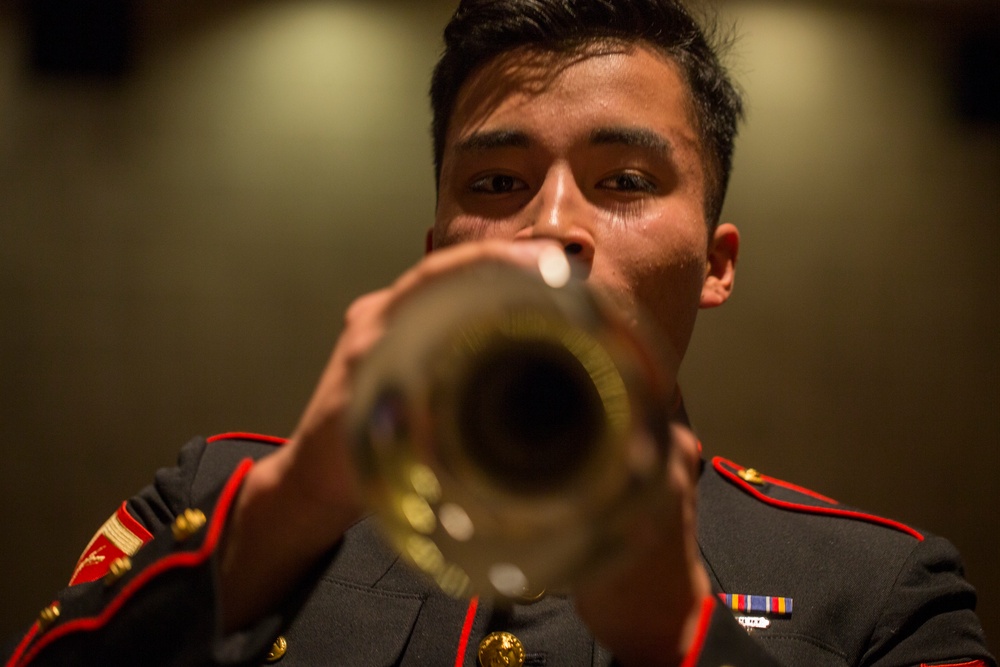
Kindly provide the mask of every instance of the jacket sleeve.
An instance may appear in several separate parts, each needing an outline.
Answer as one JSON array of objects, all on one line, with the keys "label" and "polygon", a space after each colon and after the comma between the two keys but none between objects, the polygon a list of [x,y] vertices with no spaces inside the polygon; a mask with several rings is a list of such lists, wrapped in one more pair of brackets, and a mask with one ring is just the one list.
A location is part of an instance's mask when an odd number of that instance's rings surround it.
[{"label": "jacket sleeve", "polygon": [[[308,586],[293,594],[285,605],[247,630],[224,636],[218,630],[219,611],[216,590],[216,550],[241,483],[255,459],[273,449],[273,445],[228,440],[213,445],[200,438],[185,445],[176,467],[159,471],[154,483],[126,502],[112,518],[111,538],[104,551],[95,554],[109,531],[107,522],[84,552],[81,562],[92,556],[85,568],[76,567],[73,584],[61,592],[25,635],[6,662],[7,667],[30,665],[236,665],[257,663],[306,598]],[[128,535],[114,534],[116,517],[125,522],[129,534],[141,542],[129,555]],[[111,560],[103,554],[115,554],[124,546],[125,553]]]},{"label": "jacket sleeve", "polygon": [[964,571],[958,551],[944,538],[928,536],[915,547],[899,573],[871,641],[863,664],[881,667],[915,666],[995,667],[996,662],[987,649],[981,625],[975,612],[976,593],[964,576]]}]

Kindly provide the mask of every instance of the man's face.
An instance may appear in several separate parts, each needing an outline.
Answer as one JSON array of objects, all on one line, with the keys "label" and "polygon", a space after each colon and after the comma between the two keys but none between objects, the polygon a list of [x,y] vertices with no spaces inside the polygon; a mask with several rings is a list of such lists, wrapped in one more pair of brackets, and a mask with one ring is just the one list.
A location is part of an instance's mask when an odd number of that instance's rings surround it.
[{"label": "man's face", "polygon": [[556,55],[523,50],[506,53],[477,71],[462,87],[452,115],[442,158],[438,204],[432,238],[434,248],[484,238],[520,239],[553,238],[581,262],[593,288],[612,297],[630,313],[646,311],[666,335],[680,360],[688,344],[699,305],[718,305],[702,295],[712,278],[711,246],[704,214],[706,180],[702,165],[698,135],[691,116],[688,90],[673,62],[641,46],[600,49],[577,55]]}]

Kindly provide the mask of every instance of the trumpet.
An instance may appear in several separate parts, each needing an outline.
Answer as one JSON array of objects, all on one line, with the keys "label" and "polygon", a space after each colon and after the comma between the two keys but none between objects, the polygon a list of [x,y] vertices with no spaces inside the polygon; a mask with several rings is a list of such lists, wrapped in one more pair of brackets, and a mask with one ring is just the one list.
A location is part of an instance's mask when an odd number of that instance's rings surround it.
[{"label": "trumpet", "polygon": [[668,439],[665,410],[672,385],[651,370],[657,366],[645,339],[608,304],[579,281],[542,275],[498,262],[487,262],[458,271],[418,290],[395,311],[385,336],[360,369],[352,405],[351,428],[363,490],[391,546],[452,596],[490,595],[502,599],[525,599],[569,585],[620,551],[630,515],[662,489]]}]

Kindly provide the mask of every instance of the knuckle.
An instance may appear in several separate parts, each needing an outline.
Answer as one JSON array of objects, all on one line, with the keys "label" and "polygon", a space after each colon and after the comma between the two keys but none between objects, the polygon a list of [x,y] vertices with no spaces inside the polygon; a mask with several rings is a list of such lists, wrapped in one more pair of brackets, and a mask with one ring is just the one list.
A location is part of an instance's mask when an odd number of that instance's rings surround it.
[{"label": "knuckle", "polygon": [[372,313],[379,309],[379,304],[385,300],[385,290],[369,293],[355,299],[348,307],[344,316],[345,324],[349,326],[356,325],[371,318]]}]

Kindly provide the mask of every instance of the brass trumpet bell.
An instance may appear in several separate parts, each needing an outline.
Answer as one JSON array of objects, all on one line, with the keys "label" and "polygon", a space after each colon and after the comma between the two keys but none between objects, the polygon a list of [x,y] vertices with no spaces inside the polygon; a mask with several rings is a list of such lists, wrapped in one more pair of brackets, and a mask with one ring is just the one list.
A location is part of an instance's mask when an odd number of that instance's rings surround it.
[{"label": "brass trumpet bell", "polygon": [[566,585],[618,550],[631,510],[662,486],[666,442],[665,387],[650,370],[650,355],[637,333],[578,280],[553,287],[533,272],[500,263],[484,263],[455,272],[419,290],[394,313],[388,332],[360,370],[353,407],[352,424],[357,462],[369,504],[379,517],[391,544],[450,595],[482,594],[515,598]]}]

